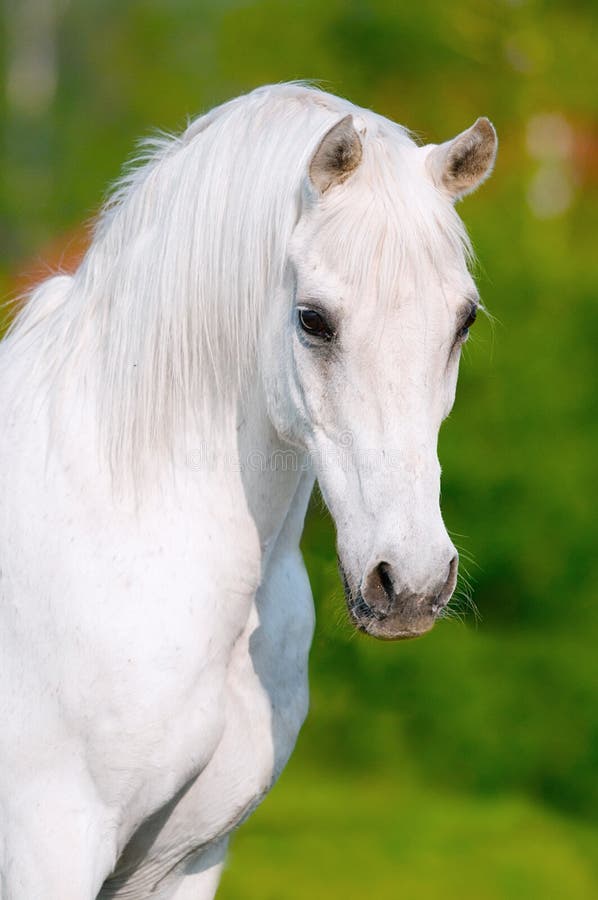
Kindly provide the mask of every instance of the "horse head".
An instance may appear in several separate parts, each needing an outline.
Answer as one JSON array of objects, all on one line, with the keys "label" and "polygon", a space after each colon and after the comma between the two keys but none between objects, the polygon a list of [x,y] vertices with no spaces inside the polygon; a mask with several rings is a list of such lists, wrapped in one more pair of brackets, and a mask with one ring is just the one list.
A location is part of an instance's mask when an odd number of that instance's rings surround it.
[{"label": "horse head", "polygon": [[339,561],[350,616],[358,628],[380,639],[414,638],[430,629],[449,601],[457,580],[458,554],[447,533],[440,511],[440,468],[437,455],[438,430],[453,406],[461,351],[480,303],[468,266],[469,244],[453,202],[477,187],[491,172],[497,148],[495,131],[487,119],[480,119],[468,130],[441,146],[417,146],[403,129],[371,114],[342,117],[322,136],[306,168],[301,213],[289,246],[285,315],[270,336],[285,353],[271,351],[265,356],[278,362],[268,370],[271,419],[284,439],[309,450],[323,496],[336,523]]}]

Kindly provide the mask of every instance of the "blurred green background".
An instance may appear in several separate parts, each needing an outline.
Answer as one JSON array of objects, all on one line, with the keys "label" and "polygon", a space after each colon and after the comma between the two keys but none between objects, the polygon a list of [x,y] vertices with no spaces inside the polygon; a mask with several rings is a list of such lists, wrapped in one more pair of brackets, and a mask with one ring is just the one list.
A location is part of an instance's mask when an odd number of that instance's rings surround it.
[{"label": "blurred green background", "polygon": [[317,605],[318,624],[311,662],[312,710],[290,764],[271,796],[235,837],[220,894],[224,900],[297,900],[309,897],[494,899],[598,897],[598,561],[595,518],[597,407],[595,350],[597,345],[598,13],[594,0],[477,0],[249,2],[245,0],[5,0],[3,8],[0,198],[0,291],[7,298],[22,288],[24,272],[42,275],[79,253],[84,228],[139,137],[155,129],[178,130],[190,116],[261,83],[306,77],[403,123],[428,141],[446,140],[485,113],[497,126],[501,145],[493,179],[460,207],[479,255],[479,290],[494,319],[477,323],[463,360],[456,408],[441,434],[444,518],[465,558],[479,615],[457,598],[457,616],[417,642],[384,645],[355,634],[344,619],[342,594],[335,567],[333,528],[317,496],[313,502],[303,544]]}]

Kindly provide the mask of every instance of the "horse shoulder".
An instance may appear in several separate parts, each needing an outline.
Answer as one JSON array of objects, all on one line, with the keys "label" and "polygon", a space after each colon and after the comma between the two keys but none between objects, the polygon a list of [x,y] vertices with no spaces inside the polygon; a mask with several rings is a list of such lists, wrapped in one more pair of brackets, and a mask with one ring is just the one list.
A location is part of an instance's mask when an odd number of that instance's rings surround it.
[{"label": "horse shoulder", "polygon": [[15,424],[15,440],[6,435],[0,442],[2,518],[0,522],[0,564],[4,565],[1,590],[0,618],[7,682],[2,709],[8,697],[26,692],[29,703],[26,723],[15,709],[3,719],[14,738],[5,748],[4,766],[9,768],[23,728],[32,737],[26,744],[48,759],[46,734],[51,727],[58,757],[68,732],[87,748],[85,764],[99,795],[108,806],[122,810],[120,841],[126,841],[137,824],[166,802],[208,763],[220,741],[224,727],[224,701],[228,669],[235,642],[245,627],[259,580],[259,545],[244,505],[212,479],[173,496],[162,496],[141,515],[114,507],[110,487],[94,467],[95,455],[83,429],[67,457],[60,450],[48,454],[47,420],[43,416]]}]

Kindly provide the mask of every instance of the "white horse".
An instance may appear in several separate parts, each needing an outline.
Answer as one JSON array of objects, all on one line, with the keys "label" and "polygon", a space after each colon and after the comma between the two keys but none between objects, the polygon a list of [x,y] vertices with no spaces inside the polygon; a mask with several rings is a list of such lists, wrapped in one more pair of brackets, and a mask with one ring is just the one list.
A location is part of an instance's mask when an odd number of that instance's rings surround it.
[{"label": "white horse", "polygon": [[452,203],[488,176],[496,154],[496,133],[485,118],[445,145],[418,147],[402,127],[336,97],[296,84],[264,88],[219,107],[191,124],[180,137],[154,142],[143,164],[127,175],[101,217],[86,257],[75,274],[54,277],[35,290],[0,349],[0,895],[3,900],[91,900],[95,898],[205,900],[214,896],[230,833],[262,799],[288,759],[307,710],[307,661],[315,613],[298,543],[315,476],[334,518],[349,613],[357,628],[383,639],[411,637],[428,630],[452,596],[458,558],[440,517],[437,433],[453,402],[460,353],[479,301],[467,267],[468,242]]}]

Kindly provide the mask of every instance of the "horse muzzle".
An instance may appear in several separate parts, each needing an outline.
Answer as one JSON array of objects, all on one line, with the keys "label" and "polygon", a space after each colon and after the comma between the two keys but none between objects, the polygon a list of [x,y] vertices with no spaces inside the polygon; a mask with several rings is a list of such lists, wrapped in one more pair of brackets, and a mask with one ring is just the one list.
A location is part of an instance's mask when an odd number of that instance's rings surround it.
[{"label": "horse muzzle", "polygon": [[418,637],[430,630],[447,605],[452,595],[457,581],[458,556],[455,552],[440,578],[427,590],[415,591],[401,584],[388,562],[380,562],[370,571],[357,590],[353,591],[339,559],[339,567],[344,586],[348,612],[353,623],[360,630],[380,640],[402,640]]}]

